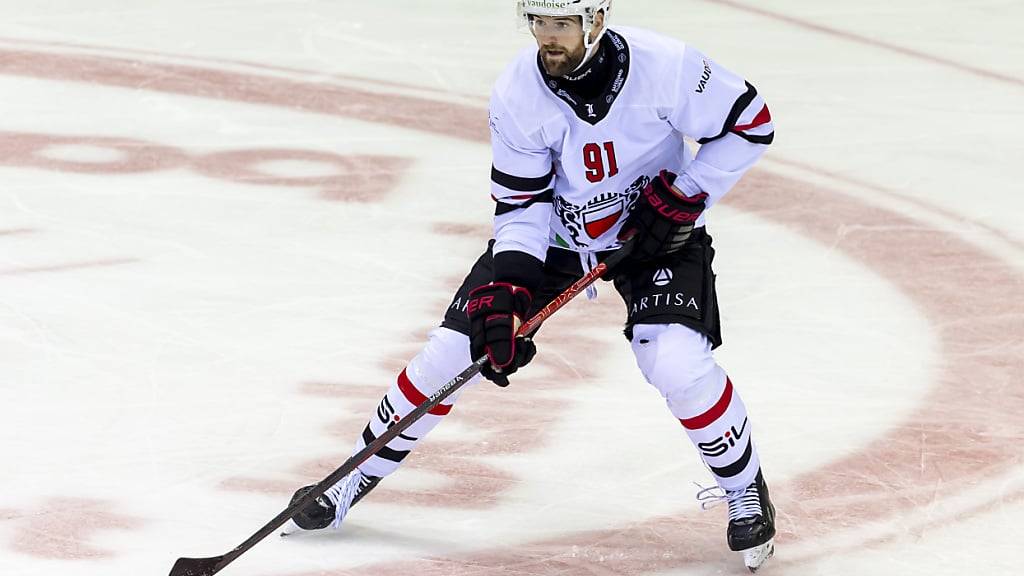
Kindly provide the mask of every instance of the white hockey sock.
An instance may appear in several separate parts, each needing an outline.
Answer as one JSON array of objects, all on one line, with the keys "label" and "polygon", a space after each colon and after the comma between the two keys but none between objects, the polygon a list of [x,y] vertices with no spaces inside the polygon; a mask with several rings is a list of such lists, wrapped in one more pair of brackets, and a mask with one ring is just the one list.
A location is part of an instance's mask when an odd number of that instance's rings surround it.
[{"label": "white hockey sock", "polygon": [[[399,375],[395,383],[391,386],[361,434],[356,446],[356,452],[380,436],[390,427],[410,413],[447,382],[470,364],[468,337],[446,328],[439,328],[431,332],[429,342]],[[423,416],[358,467],[366,475],[382,477],[394,472],[415,446],[417,442],[426,436],[451,410],[464,387]]]},{"label": "white hockey sock", "polygon": [[682,424],[721,488],[731,491],[743,489],[753,481],[760,466],[759,456],[751,437],[751,427],[745,406],[727,376],[722,372],[719,386],[715,386],[712,394],[703,394],[704,402],[691,404],[684,410],[677,404],[672,411]]}]

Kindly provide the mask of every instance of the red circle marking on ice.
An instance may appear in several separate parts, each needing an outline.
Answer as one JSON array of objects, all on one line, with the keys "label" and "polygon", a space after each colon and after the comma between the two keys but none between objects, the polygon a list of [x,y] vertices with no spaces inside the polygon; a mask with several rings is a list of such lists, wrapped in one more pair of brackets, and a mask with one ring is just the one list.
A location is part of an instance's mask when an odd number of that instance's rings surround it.
[{"label": "red circle marking on ice", "polygon": [[[136,139],[95,136],[82,136],[13,132],[0,132],[0,165],[36,168],[58,171],[95,174],[114,174],[145,173],[184,167],[191,168],[208,177],[253,185],[312,188],[318,190],[324,199],[333,201],[366,202],[378,201],[396,185],[407,163],[403,158],[377,155],[341,155],[325,151],[292,149],[247,149],[191,155],[179,148]],[[287,176],[273,171],[283,163],[293,163],[324,168],[318,176]],[[87,160],[75,158],[92,157]]]},{"label": "red circle marking on ice", "polygon": [[[249,184],[276,186],[308,187],[319,189],[324,199],[362,202],[369,202],[378,200],[397,183],[400,171],[406,164],[405,160],[395,157],[364,155],[347,156],[312,150],[276,149],[249,149],[209,154],[196,158],[195,165],[200,172],[209,176]],[[275,163],[296,162],[324,166],[329,169],[328,173],[314,176],[288,176],[273,172]]]},{"label": "red circle marking on ice", "polygon": [[[189,157],[178,149],[135,139],[92,136],[73,136],[38,134],[15,132],[0,132],[0,164],[31,167],[70,172],[101,174],[136,173],[174,168],[185,163]],[[53,153],[62,150],[77,149],[81,155],[82,150],[92,149],[100,151],[103,156],[114,156],[108,159],[78,160],[63,158]]]}]

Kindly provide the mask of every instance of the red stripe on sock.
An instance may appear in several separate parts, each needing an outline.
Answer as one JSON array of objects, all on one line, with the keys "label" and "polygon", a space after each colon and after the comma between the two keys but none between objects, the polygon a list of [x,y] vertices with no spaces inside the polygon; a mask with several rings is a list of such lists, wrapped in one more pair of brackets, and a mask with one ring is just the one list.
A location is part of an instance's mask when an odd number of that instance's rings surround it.
[{"label": "red stripe on sock", "polygon": [[[398,386],[400,390],[409,402],[417,406],[427,401],[427,397],[422,394],[415,386],[408,377],[405,368],[398,377]],[[451,405],[440,404],[429,411],[429,414],[441,416],[447,415],[452,409]]]},{"label": "red stripe on sock", "polygon": [[708,426],[714,422],[724,414],[730,405],[733,394],[733,386],[730,379],[727,378],[725,389],[720,399],[711,408],[701,415],[687,419],[680,419],[680,421],[685,428],[692,430],[702,429]]}]

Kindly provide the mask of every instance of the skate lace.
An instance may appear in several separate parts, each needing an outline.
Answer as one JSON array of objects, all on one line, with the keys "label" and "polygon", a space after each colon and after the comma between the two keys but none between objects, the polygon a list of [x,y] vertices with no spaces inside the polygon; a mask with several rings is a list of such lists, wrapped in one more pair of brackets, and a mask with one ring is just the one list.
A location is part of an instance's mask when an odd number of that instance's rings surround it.
[{"label": "skate lace", "polygon": [[704,510],[709,510],[724,502],[728,504],[730,521],[762,515],[759,493],[756,484],[752,484],[743,489],[735,491],[727,491],[717,486],[713,487],[704,487],[697,484],[700,489],[696,497]]},{"label": "skate lace", "polygon": [[331,529],[337,529],[348,512],[351,507],[352,503],[359,491],[364,477],[360,470],[356,470],[326,491],[325,494],[335,506],[335,518],[331,525]]}]

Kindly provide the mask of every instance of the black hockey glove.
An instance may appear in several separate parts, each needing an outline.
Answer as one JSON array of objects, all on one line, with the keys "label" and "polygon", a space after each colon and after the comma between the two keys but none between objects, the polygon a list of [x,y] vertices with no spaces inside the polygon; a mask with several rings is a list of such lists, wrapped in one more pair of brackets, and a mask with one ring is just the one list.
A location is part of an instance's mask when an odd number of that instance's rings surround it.
[{"label": "black hockey glove", "polygon": [[487,378],[502,387],[509,385],[508,376],[530,362],[537,351],[532,339],[514,336],[528,313],[533,297],[527,289],[507,283],[492,283],[475,288],[470,292],[467,312],[470,322],[470,339],[471,355],[474,360],[486,354],[490,361],[480,371]]},{"label": "black hockey glove", "polygon": [[690,198],[673,187],[677,175],[663,169],[658,176],[645,188],[624,224],[619,235],[620,241],[632,233],[635,234],[634,247],[630,255],[636,260],[647,261],[679,251],[690,237],[695,223],[705,209],[708,195],[702,192]]}]

